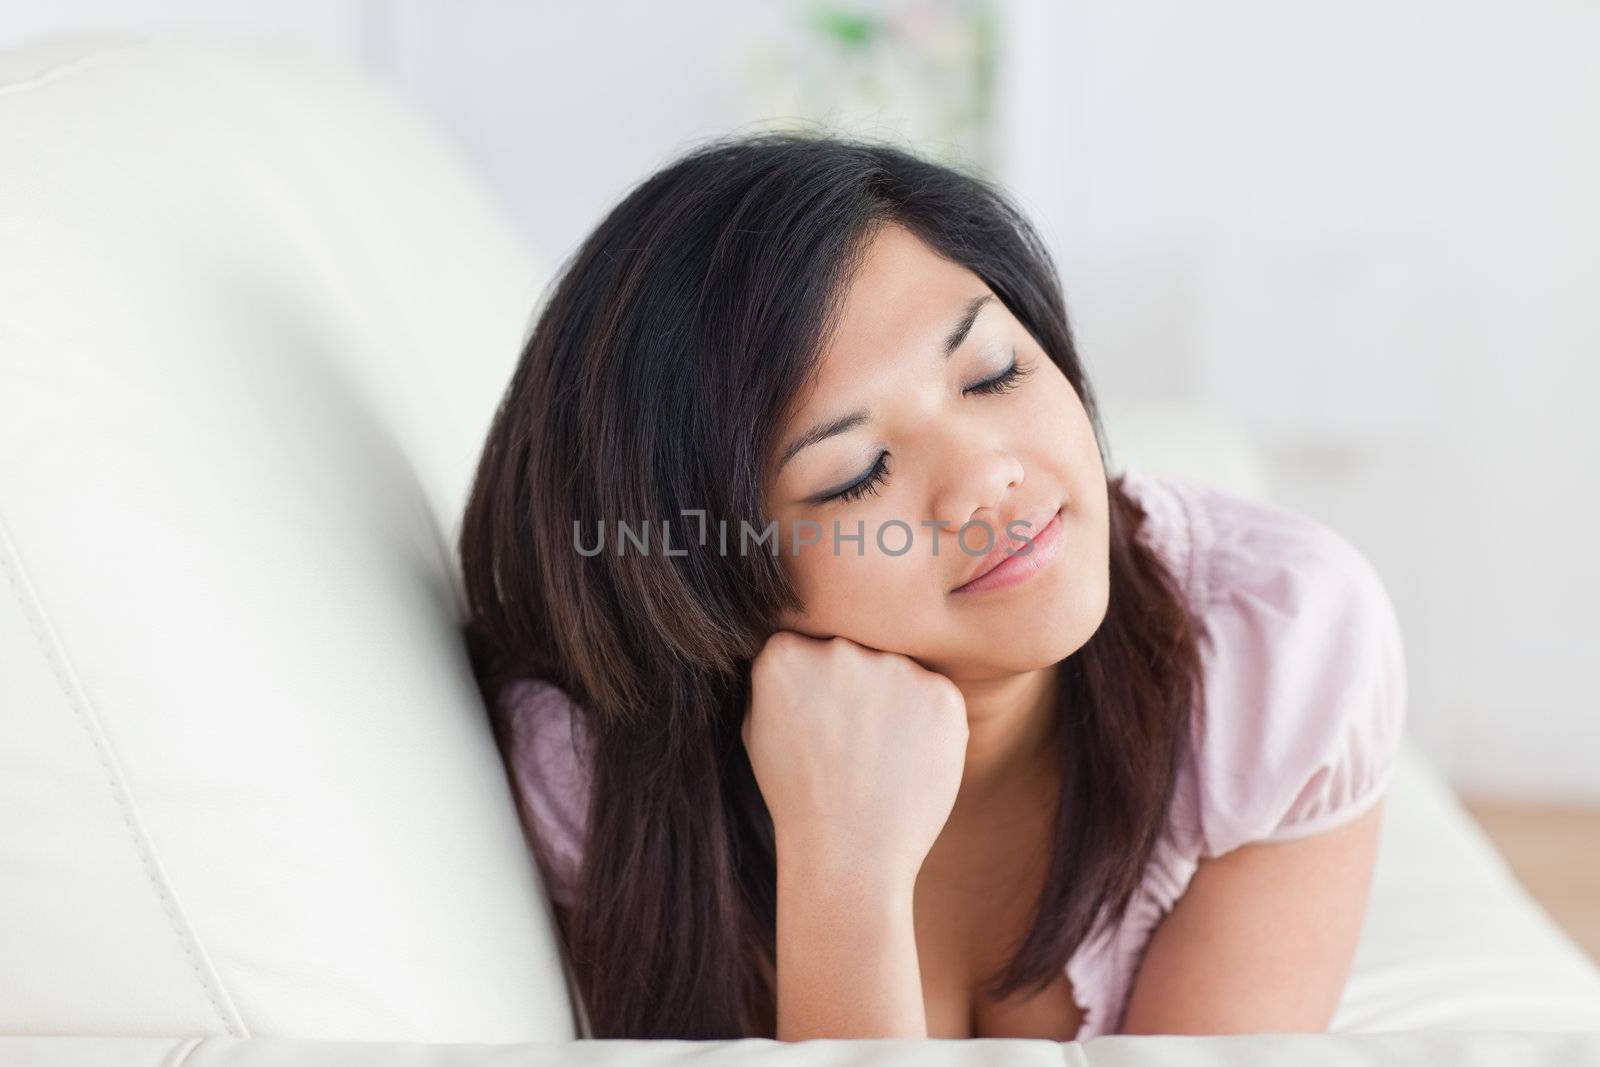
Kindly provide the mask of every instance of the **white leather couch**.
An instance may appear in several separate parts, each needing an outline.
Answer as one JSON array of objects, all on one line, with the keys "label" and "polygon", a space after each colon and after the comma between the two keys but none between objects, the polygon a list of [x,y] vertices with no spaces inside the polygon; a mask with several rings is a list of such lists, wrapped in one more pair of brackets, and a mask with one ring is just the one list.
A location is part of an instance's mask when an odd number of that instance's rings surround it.
[{"label": "white leather couch", "polygon": [[[412,107],[360,74],[271,49],[180,37],[56,37],[0,57],[0,1064],[401,1064],[835,1062],[1092,1064],[1096,1067],[1278,1063],[1563,1064],[1600,1061],[1600,973],[1527,897],[1429,764],[1410,748],[1392,790],[1373,900],[1354,973],[1330,1034],[912,1042],[644,1042],[583,1040],[546,905],[454,626],[460,613],[450,549],[469,471],[548,274],[460,158]],[[1129,453],[1149,467],[1248,480],[1249,463],[1209,423],[1130,419]]]}]

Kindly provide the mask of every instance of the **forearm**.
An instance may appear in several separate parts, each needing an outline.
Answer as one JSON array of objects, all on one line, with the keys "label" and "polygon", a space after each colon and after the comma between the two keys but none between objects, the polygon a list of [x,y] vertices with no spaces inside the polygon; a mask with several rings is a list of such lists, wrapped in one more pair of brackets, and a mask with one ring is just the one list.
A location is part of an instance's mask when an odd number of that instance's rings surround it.
[{"label": "forearm", "polygon": [[813,1038],[927,1037],[927,1030],[913,920],[913,885],[873,875],[857,866],[818,860],[801,851],[786,858],[780,845],[778,861],[777,926],[777,1039],[791,1042]]}]

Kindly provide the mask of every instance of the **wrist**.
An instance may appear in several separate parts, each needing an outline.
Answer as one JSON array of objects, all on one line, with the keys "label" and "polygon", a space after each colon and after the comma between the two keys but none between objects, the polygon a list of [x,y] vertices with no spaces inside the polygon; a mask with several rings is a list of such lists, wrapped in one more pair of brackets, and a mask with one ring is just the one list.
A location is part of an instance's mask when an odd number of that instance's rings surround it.
[{"label": "wrist", "polygon": [[864,854],[832,843],[786,839],[780,835],[776,842],[777,880],[780,893],[785,889],[824,893],[833,899],[846,898],[861,903],[879,902],[888,905],[911,905],[917,872],[903,870],[896,864],[884,862],[882,855]]}]

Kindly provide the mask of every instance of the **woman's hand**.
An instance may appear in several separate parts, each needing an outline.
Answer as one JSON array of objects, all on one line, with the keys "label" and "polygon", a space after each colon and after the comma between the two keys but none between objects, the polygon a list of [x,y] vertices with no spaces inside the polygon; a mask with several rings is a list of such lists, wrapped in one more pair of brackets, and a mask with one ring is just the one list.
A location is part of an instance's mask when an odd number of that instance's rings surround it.
[{"label": "woman's hand", "polygon": [[963,772],[968,733],[964,696],[951,680],[899,654],[873,649],[841,637],[819,639],[780,629],[769,638],[752,664],[752,698],[741,731],[759,787],[773,819],[779,855],[804,864],[818,875],[845,874],[857,881],[879,879],[886,888],[908,891],[952,810]]}]

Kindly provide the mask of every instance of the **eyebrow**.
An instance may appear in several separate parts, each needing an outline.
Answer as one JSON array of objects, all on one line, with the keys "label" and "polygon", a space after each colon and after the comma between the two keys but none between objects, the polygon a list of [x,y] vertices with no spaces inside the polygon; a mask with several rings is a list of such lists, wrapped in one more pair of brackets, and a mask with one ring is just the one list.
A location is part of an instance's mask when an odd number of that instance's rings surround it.
[{"label": "eyebrow", "polygon": [[[846,432],[870,421],[872,413],[867,409],[860,409],[813,427],[793,440],[783,451],[778,466],[779,471],[802,449],[826,439]],[[942,344],[941,359],[948,360],[965,340],[981,310],[994,298],[992,293],[986,293],[969,300],[963,307],[961,315],[946,335]]]}]

